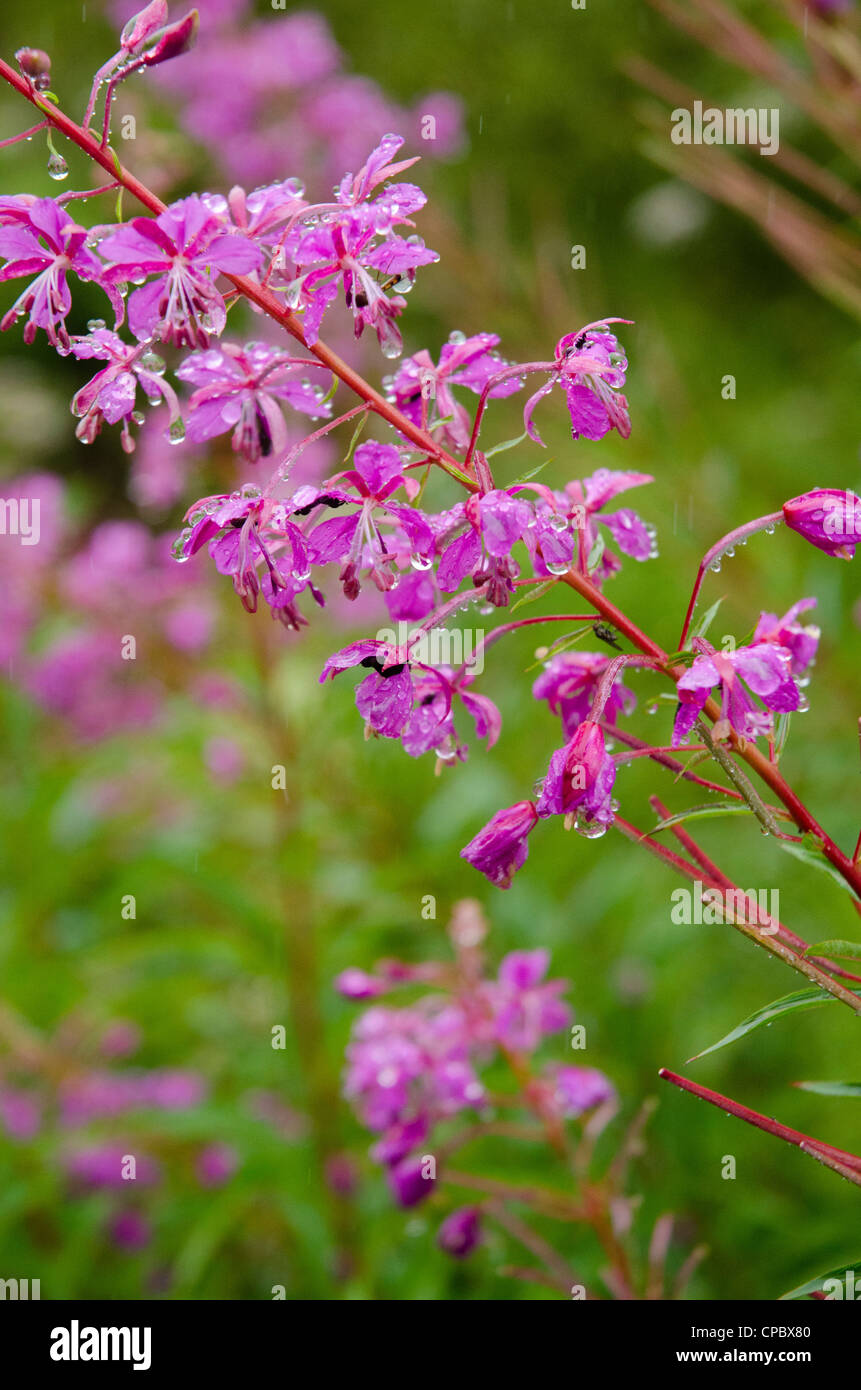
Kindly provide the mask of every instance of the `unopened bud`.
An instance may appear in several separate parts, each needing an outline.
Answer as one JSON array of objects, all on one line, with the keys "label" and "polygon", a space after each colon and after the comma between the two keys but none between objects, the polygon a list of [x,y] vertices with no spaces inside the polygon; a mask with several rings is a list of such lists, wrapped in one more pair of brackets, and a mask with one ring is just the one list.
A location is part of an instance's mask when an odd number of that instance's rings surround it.
[{"label": "unopened bud", "polygon": [[31,80],[37,91],[45,91],[49,89],[51,79],[50,75],[51,65],[50,56],[43,50],[35,48],[25,47],[18,50],[15,54],[21,72]]},{"label": "unopened bud", "polygon": [[123,28],[120,39],[121,47],[132,53],[138,46],[167,24],[168,8],[166,0],[152,0],[152,2],[132,17]]},{"label": "unopened bud", "polygon": [[157,31],[153,38],[152,45],[143,56],[143,63],[147,66],[155,65],[181,55],[191,49],[196,41],[199,25],[199,13],[195,8],[182,19]]}]

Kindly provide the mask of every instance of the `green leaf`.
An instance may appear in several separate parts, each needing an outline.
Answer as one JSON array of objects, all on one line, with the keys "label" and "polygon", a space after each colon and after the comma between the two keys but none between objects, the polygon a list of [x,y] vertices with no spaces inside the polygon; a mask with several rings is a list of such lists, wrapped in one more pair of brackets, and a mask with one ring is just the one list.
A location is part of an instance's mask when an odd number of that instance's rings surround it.
[{"label": "green leaf", "polygon": [[704,615],[696,629],[694,636],[704,637],[708,631],[723,601],[723,595],[711,605]]},{"label": "green leaf", "polygon": [[733,801],[728,803],[708,803],[695,806],[673,814],[660,821],[652,830],[652,834],[690,819],[699,819],[741,814],[747,815],[752,814],[751,809],[745,803]]},{"label": "green leaf", "polygon": [[816,1292],[821,1292],[825,1282],[834,1279],[844,1283],[847,1273],[861,1271],[861,1256],[857,1260],[853,1261],[812,1279],[782,1296],[780,1301],[797,1300]]},{"label": "green leaf", "polygon": [[587,561],[587,569],[590,574],[596,569],[604,553],[605,547],[605,541],[602,533],[598,532],[594,543],[589,553]]},{"label": "green leaf", "polygon": [[850,886],[837,870],[825,857],[821,849],[816,842],[809,838],[802,845],[791,841],[777,840],[781,849],[797,858],[803,862],[827,874],[839,884],[844,890],[854,894]]},{"label": "green leaf", "polygon": [[[517,437],[504,441],[485,452],[485,457],[490,458],[497,454],[517,446],[527,439],[528,436],[526,430]],[[530,473],[515,481],[519,482],[523,482],[528,480],[540,473],[547,465],[548,459],[539,465]]]},{"label": "green leaf", "polygon": [[558,580],[554,578],[543,582],[537,585],[533,588],[528,589],[525,593],[511,608],[512,613],[521,607],[532,603],[536,601],[547,593],[554,587]]},{"label": "green leaf", "polygon": [[830,959],[861,959],[861,943],[857,943],[846,940],[836,939],[825,941],[808,946],[804,952],[804,956],[812,956]]},{"label": "green leaf", "polygon": [[804,1081],[794,1083],[796,1088],[828,1096],[848,1098],[861,1098],[861,1083],[830,1081]]},{"label": "green leaf", "polygon": [[767,1024],[786,1013],[802,1009],[816,1007],[827,1002],[836,1002],[833,995],[822,989],[813,987],[794,992],[775,1001],[756,1011],[716,1043],[687,1060],[694,1061],[712,1053],[744,1036],[759,1027]]}]

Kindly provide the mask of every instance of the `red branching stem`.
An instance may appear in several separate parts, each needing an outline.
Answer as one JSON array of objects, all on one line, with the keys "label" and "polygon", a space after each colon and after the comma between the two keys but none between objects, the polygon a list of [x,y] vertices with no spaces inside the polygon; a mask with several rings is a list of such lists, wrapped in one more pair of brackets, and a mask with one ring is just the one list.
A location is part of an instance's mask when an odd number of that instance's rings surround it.
[{"label": "red branching stem", "polygon": [[683,1090],[752,1125],[799,1148],[861,1186],[861,1158],[846,1151],[841,1150],[782,1124],[736,1101],[689,1080],[663,1067],[658,1075]]},{"label": "red branching stem", "polygon": [[[825,856],[861,899],[861,866],[854,863],[833,841],[775,767],[756,746],[732,733],[729,740],[731,748],[748,763],[789,811],[799,828],[810,833],[819,841]],[[607,598],[586,575],[570,570],[561,579],[579,593],[610,623],[617,628],[644,654],[655,659],[656,665],[676,682],[686,668],[670,665],[668,654]],[[720,710],[714,699],[709,699],[703,710],[713,724],[720,718]]]},{"label": "red branching stem", "polygon": [[676,774],[676,776],[712,791],[740,801],[744,800],[740,792],[733,788],[729,788],[701,777],[686,769],[680,761],[668,751],[653,747],[643,740],[616,725],[602,719],[601,726],[606,736],[616,739],[639,753],[646,753],[659,765]]},{"label": "red branching stem", "polygon": [[686,614],[677,650],[683,651],[696,604],[702,584],[709,567],[723,555],[727,550],[757,532],[774,527],[783,521],[783,512],[779,512],[758,518],[735,529],[725,535],[706,552],[700,564]]},{"label": "red branching stem", "polygon": [[0,140],[0,148],[5,148],[21,141],[30,139],[34,135],[49,126],[50,122],[46,119],[34,126],[14,136]]},{"label": "red branching stem", "polygon": [[[300,318],[282,305],[274,294],[251,276],[227,275],[226,279],[250,301],[280,325],[374,411],[431,460],[471,492],[481,490],[477,479],[436,441],[427,430],[420,429],[322,341],[306,344]],[[50,124],[69,139],[157,217],[167,206],[122,165],[110,146],[102,147],[96,138],[33,88],[29,80],[0,59],[0,77],[41,112]],[[755,746],[732,735],[730,745],[761,777],[790,812],[800,828],[818,839],[827,858],[861,898],[861,867],[848,858],[813,817],[776,768]],[[563,577],[565,582],[580,593],[605,619],[616,627],[638,650],[664,668],[671,679],[678,680],[683,668],[670,666],[667,653],[607,598],[585,574],[572,570]],[[538,370],[555,371],[557,365],[532,363],[504,370],[510,375]],[[720,717],[715,701],[709,700],[704,711],[713,723]],[[478,421],[473,430],[472,448],[477,437]],[[759,521],[764,525],[771,519],[762,517]],[[781,516],[774,514],[775,525]]]}]

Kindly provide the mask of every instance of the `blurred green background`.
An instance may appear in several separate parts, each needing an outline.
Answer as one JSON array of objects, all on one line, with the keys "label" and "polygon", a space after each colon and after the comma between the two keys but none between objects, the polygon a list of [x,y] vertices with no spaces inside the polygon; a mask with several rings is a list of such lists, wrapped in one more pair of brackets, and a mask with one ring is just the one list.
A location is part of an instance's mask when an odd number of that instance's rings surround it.
[{"label": "blurred green background", "polygon": [[[435,778],[431,760],[411,761],[397,744],[364,741],[347,676],[321,690],[316,677],[327,654],[348,639],[338,615],[296,636],[243,613],[226,582],[211,586],[219,606],[218,668],[244,690],[240,712],[206,709],[187,694],[195,658],[147,671],[169,687],[165,716],[155,729],[83,745],[10,679],[2,684],[0,966],[4,1001],[41,1036],[86,1049],[110,1019],[133,1019],[142,1031],[138,1065],[195,1068],[210,1082],[206,1104],[134,1121],[170,1166],[170,1182],[144,1201],[154,1237],[140,1253],[117,1249],[106,1236],[107,1195],[69,1200],[51,1126],[26,1143],[0,1138],[0,1276],[39,1277],[46,1297],[268,1298],[277,1284],[292,1298],[503,1299],[547,1296],[498,1276],[506,1258],[496,1237],[460,1266],[437,1251],[432,1237],[447,1198],[408,1214],[394,1209],[361,1129],[335,1094],[354,1009],[329,986],[338,970],[393,955],[416,961],[447,956],[444,922],[458,897],[477,896],[492,919],[491,952],[546,945],[590,1039],[587,1060],[612,1076],[627,1114],[662,1088],[634,1189],[643,1193],[642,1232],[664,1210],[678,1213],[682,1240],[711,1247],[689,1297],[768,1299],[857,1255],[857,1194],[811,1160],[658,1082],[665,1065],[838,1146],[858,1150],[858,1104],[793,1090],[795,1079],[858,1080],[855,1024],[832,1006],[779,1022],[686,1069],[683,1062],[752,1011],[801,983],[726,928],[672,925],[670,874],[613,833],[592,844],[548,823],[531,838],[529,862],[506,894],[491,889],[457,854],[495,809],[528,795],[559,740],[557,724],[529,696],[536,641],[530,632],[495,649],[481,685],[504,713],[500,744]],[[632,438],[572,444],[563,411],[546,403],[540,426],[553,461],[541,479],[560,483],[605,465],[655,474],[632,502],[658,528],[661,558],[642,568],[628,561],[610,596],[672,650],[699,556],[724,531],[815,485],[857,487],[859,326],[801,282],[745,221],[654,169],[642,152],[636,93],[618,66],[633,51],[732,103],[752,91],[740,75],[696,48],[635,0],[572,9],[566,0],[439,0],[432,6],[327,0],[319,6],[351,66],[408,106],[429,87],[462,97],[468,145],[458,158],[420,166],[429,201],[418,228],[443,259],[420,276],[403,323],[407,351],[438,347],[452,329],[499,332],[506,355],[525,361],[548,356],[558,336],[604,314],[626,316]],[[795,718],[783,765],[787,777],[846,849],[858,834],[858,573],[784,533],[758,537],[708,581],[706,601],[727,595],[713,632],[747,635],[762,608],[781,613],[800,596],[817,595],[823,636],[807,714]],[[127,494],[128,461],[110,430],[88,451],[76,442],[66,400],[85,375],[41,343],[25,351],[15,330],[0,339],[0,448],[4,475],[51,469],[66,478],[82,537],[94,521],[136,514]],[[809,941],[856,935],[858,924],[846,894],[763,839],[753,822],[710,823],[701,840],[738,883],[780,889],[782,918]],[[111,51],[110,29],[92,10],[6,0],[3,56],[30,42],[53,53],[55,89],[74,111],[83,106],[89,72]],[[677,807],[701,799],[640,762],[619,773],[623,814],[646,829],[652,790]],[[332,1198],[308,1130],[309,1084],[329,1146],[355,1155],[359,1176],[348,1200]],[[53,193],[40,141],[4,151],[3,192]],[[212,1191],[195,1182],[191,1154],[216,1139],[236,1146],[238,1172]],[[233,737],[245,752],[244,771],[230,786],[214,781],[204,762],[207,739]],[[544,1160],[498,1146],[484,1156],[485,1170],[510,1179],[541,1171]],[[184,507],[226,473],[217,455],[155,525],[178,531]],[[647,719],[652,677],[632,677],[641,702],[632,730],[666,740],[672,706]],[[557,1229],[554,1237],[589,1281],[602,1262],[586,1236]],[[356,1266],[346,1281],[332,1275],[333,1222],[345,1228]],[[503,440],[520,430],[516,401],[495,406],[489,427]],[[289,1113],[265,1124],[248,1100],[261,1091],[279,1095]],[[0,95],[3,136],[29,119],[12,93]],[[503,482],[540,461],[523,448],[501,457]],[[288,765],[289,807],[269,788],[272,764]],[[169,103],[154,96],[151,121],[161,137],[173,128]],[[93,811],[93,786],[120,787],[109,815]],[[322,1028],[297,1019],[312,990],[318,995]],[[272,1050],[270,1028],[285,1024],[288,1050]],[[424,894],[437,896],[437,921],[421,919]],[[723,1155],[737,1157],[737,1180],[721,1180]],[[122,895],[136,895],[136,920],[121,918]],[[737,399],[721,399],[724,375],[736,376]],[[586,247],[586,269],[570,268],[573,245]],[[98,292],[82,289],[81,302],[101,314]],[[563,1035],[543,1055],[566,1061]]]}]

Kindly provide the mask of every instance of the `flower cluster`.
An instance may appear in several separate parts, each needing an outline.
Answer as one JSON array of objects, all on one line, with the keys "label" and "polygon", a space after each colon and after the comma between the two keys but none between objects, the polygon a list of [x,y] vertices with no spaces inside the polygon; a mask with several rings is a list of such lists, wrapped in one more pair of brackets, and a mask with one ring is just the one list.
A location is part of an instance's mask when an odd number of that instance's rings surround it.
[{"label": "flower cluster", "polygon": [[[127,451],[144,402],[166,408],[167,438],[199,447],[225,434],[242,463],[271,474],[193,503],[173,552],[183,562],[204,548],[250,612],[263,601],[283,627],[298,632],[337,584],[346,601],[382,602],[390,618],[419,625],[395,640],[382,629],[331,654],[320,681],[361,667],[356,703],[369,735],[400,741],[407,754],[454,764],[467,756],[469,726],[490,749],[501,736],[501,712],[478,685],[485,652],[497,639],[533,623],[566,622],[569,632],[537,657],[545,666],[534,685],[535,698],[561,719],[563,746],[548,749],[544,773],[516,804],[497,811],[461,853],[493,883],[506,888],[527,857],[528,837],[539,821],[557,818],[587,837],[602,835],[617,817],[617,772],[634,747],[649,755],[660,751],[622,729],[637,705],[624,668],[645,667],[675,682],[676,712],[665,755],[685,745],[703,717],[713,721],[715,739],[738,750],[763,738],[774,761],[790,714],[807,707],[803,687],[816,652],[819,630],[798,620],[814,600],[800,599],[782,619],[763,611],[749,643],[717,649],[690,625],[705,572],[756,531],[783,524],[829,555],[851,558],[861,538],[861,499],[837,489],[815,489],[723,538],[702,563],[675,658],[670,656],[620,615],[603,591],[627,560],[642,564],[657,556],[655,528],[619,497],[652,481],[651,474],[594,466],[554,485],[537,477],[537,468],[495,479],[497,455],[544,444],[536,421],[552,397],[564,400],[577,448],[629,437],[628,356],[617,334],[631,321],[608,316],[562,336],[547,360],[516,361],[491,331],[452,332],[437,355],[424,347],[406,357],[377,391],[319,340],[324,320],[341,300],[357,338],[370,328],[387,358],[402,354],[400,318],[418,270],[438,259],[413,229],[426,194],[404,176],[415,163],[399,135],[385,134],[321,202],[308,199],[303,181],[285,174],[249,192],[193,193],[166,207],[141,195],[151,214],[87,229],[75,223],[62,201],[24,194],[0,200],[2,279],[34,277],[2,319],[3,329],[25,315],[27,342],[41,329],[59,352],[105,363],[73,396],[79,438],[90,443],[106,425],[119,423]],[[94,115],[100,85],[107,80],[105,139],[113,87],[141,66],[171,73],[169,59],[187,51],[197,34],[193,15],[171,25],[159,0],[127,21],[117,53],[97,73],[86,121]],[[48,705],[65,708],[78,684],[91,686],[103,664],[101,633],[44,659],[32,685]],[[473,606],[486,616],[508,607],[513,619],[479,636],[480,661],[440,652],[450,617]],[[101,286],[114,309],[114,327],[91,321],[85,333],[70,333],[70,273]],[[224,338],[229,311],[245,297],[300,344],[294,355],[281,340]],[[336,471],[314,482],[295,476],[299,459],[350,421],[354,432]],[[337,60],[324,31],[293,16],[299,41],[293,70],[330,72]],[[521,603],[571,590],[606,619],[562,613],[513,618]],[[494,446],[486,442],[486,418],[526,391],[522,437]],[[227,30],[242,7],[224,2],[217,10],[201,70],[211,78],[228,50]],[[45,59],[22,49],[18,64],[34,87],[46,77]],[[434,467],[459,486],[460,493],[441,497],[426,484]],[[592,634],[621,654],[613,657],[573,646]],[[361,401],[337,415],[333,400],[340,382]],[[362,436],[373,417],[391,428],[384,440]],[[27,622],[26,584],[15,579],[22,596],[13,628]],[[173,387],[163,353],[179,354]],[[191,76],[188,102],[203,100]]]},{"label": "flower cluster", "polygon": [[[458,903],[449,931],[456,949],[456,966],[381,961],[372,975],[352,968],[339,976],[335,987],[348,999],[374,1001],[399,989],[433,988],[406,1005],[372,1002],[355,1023],[347,1049],[344,1091],[363,1125],[377,1136],[370,1155],[385,1167],[390,1188],[399,1205],[410,1208],[428,1197],[446,1170],[436,1171],[438,1155],[454,1146],[449,1134],[456,1119],[468,1116],[481,1125],[492,1118],[494,1102],[481,1074],[499,1058],[507,1059],[518,1077],[546,1038],[567,1029],[573,1015],[562,997],[567,981],[546,979],[550,958],[547,950],[515,951],[504,957],[494,978],[487,977],[480,944],[486,928],[474,902]],[[550,1063],[535,1069],[528,1086],[529,1106],[548,1124],[577,1118],[614,1097],[612,1085],[598,1069]],[[454,1255],[468,1254],[479,1238],[476,1209],[470,1208],[449,1217],[440,1230],[440,1245]]]}]

